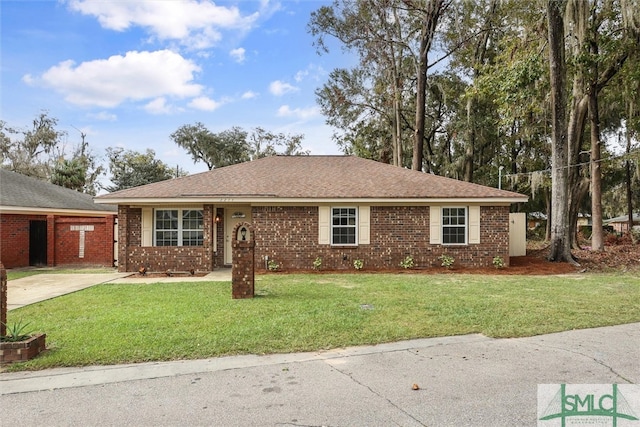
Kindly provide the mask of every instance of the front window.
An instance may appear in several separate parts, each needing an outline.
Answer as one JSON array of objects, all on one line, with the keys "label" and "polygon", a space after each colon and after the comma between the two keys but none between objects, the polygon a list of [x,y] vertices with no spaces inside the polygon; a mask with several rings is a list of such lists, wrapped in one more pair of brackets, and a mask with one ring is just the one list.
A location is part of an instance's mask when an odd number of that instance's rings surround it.
[{"label": "front window", "polygon": [[157,209],[155,212],[155,246],[203,246],[203,210],[178,209]]},{"label": "front window", "polygon": [[334,245],[357,245],[357,208],[332,208],[331,221],[331,234],[332,238],[331,243]]},{"label": "front window", "polygon": [[467,244],[467,209],[463,207],[449,208],[442,208],[442,243],[451,245],[462,244]]}]

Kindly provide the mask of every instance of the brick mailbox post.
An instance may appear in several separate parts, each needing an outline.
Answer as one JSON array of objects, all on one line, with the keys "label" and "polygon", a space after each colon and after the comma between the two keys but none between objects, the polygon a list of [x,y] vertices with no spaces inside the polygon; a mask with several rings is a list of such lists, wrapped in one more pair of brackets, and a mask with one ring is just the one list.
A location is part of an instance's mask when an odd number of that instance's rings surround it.
[{"label": "brick mailbox post", "polygon": [[254,254],[255,246],[255,239],[253,226],[247,222],[243,222],[236,225],[232,234],[232,299],[254,298],[255,266]]}]

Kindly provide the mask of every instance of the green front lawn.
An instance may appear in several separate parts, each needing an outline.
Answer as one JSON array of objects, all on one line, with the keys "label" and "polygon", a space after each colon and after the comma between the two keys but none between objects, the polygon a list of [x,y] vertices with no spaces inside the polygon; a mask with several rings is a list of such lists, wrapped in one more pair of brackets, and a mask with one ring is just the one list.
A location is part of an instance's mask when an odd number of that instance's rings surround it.
[{"label": "green front lawn", "polygon": [[640,322],[640,279],[634,274],[589,274],[562,276],[485,276],[476,275],[363,274],[323,274],[271,274],[257,277],[256,299],[232,300],[230,282],[102,285],[9,312],[9,322],[28,321],[34,331],[47,333],[47,345],[51,350],[29,362],[10,366],[12,370],[197,358],[249,353],[256,354],[319,350],[347,346],[379,343],[415,338],[480,333],[493,337],[520,337],[573,329]]}]

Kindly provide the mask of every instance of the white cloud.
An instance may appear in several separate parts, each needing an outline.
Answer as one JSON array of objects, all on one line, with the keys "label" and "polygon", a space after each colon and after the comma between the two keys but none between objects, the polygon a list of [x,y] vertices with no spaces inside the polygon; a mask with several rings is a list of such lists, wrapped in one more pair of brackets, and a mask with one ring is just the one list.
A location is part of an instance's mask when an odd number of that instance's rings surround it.
[{"label": "white cloud", "polygon": [[87,115],[91,118],[95,120],[104,121],[116,121],[118,117],[114,114],[104,111],[101,112]]},{"label": "white cloud", "polygon": [[242,99],[252,99],[257,97],[258,95],[258,93],[251,91],[245,91],[241,96]]},{"label": "white cloud", "polygon": [[308,78],[317,81],[321,80],[327,74],[325,70],[320,66],[313,64],[309,64],[306,69],[301,70],[296,73],[293,79],[298,83]]},{"label": "white cloud", "polygon": [[300,70],[302,71],[298,71],[294,77],[294,80],[299,83],[300,82],[309,74],[309,71],[307,70]]},{"label": "white cloud", "polygon": [[272,94],[276,96],[281,96],[285,94],[290,92],[294,92],[298,91],[298,88],[292,85],[285,82],[279,80],[275,80],[270,84],[269,89]]},{"label": "white cloud", "polygon": [[[105,59],[84,62],[76,66],[72,60],[64,61],[46,71],[37,81],[65,95],[66,100],[74,104],[86,106],[114,107],[127,100],[138,101],[166,96],[179,97],[188,97],[199,96],[203,86],[193,83],[194,76],[200,69],[196,64],[169,50],[162,50],[153,52],[128,52],[125,56],[115,55]],[[26,74],[22,80],[35,83],[35,79]]]},{"label": "white cloud", "polygon": [[[247,31],[252,28],[263,11],[254,13],[244,16],[237,7],[233,6],[228,7],[216,5],[213,1],[204,0],[142,1],[105,1],[71,0],[67,3],[71,9],[80,13],[96,17],[103,27],[109,29],[117,31],[124,31],[134,26],[142,27],[151,34],[161,40],[178,40],[184,45],[197,49],[204,49],[212,46],[222,38],[220,30],[234,30]],[[262,5],[262,9],[268,8],[268,4]]]},{"label": "white cloud", "polygon": [[245,60],[245,54],[246,52],[244,48],[238,48],[230,51],[229,54],[237,63],[243,63]]},{"label": "white cloud", "polygon": [[287,105],[282,105],[278,110],[277,115],[280,117],[294,117],[300,119],[306,120],[319,115],[319,108],[314,106],[314,107],[305,108],[301,109],[301,108],[292,109]]},{"label": "white cloud", "polygon": [[189,107],[200,110],[207,111],[213,111],[220,107],[224,102],[218,102],[210,98],[203,96],[204,97],[199,97],[192,100],[188,105]]},{"label": "white cloud", "polygon": [[159,97],[146,104],[144,107],[145,110],[151,114],[170,114],[172,111],[172,107],[167,104],[166,98],[162,97]]},{"label": "white cloud", "polygon": [[22,77],[22,80],[25,84],[30,85],[34,85],[37,83],[37,79],[35,79],[31,74],[27,74]]}]

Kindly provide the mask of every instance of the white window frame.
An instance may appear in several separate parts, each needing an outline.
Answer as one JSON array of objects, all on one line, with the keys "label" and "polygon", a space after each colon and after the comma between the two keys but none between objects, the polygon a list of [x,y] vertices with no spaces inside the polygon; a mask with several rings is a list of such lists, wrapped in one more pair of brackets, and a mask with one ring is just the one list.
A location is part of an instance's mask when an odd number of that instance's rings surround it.
[{"label": "white window frame", "polygon": [[[443,206],[440,211],[441,215],[441,237],[442,245],[451,246],[464,246],[469,244],[469,208],[466,206]],[[445,210],[450,210],[453,209],[464,209],[464,242],[461,243],[457,242],[455,243],[445,242],[446,235],[445,232],[445,228],[463,228],[458,224],[453,225],[449,224],[446,224],[445,217]],[[450,215],[447,217],[451,217]]]},{"label": "white window frame", "polygon": [[[330,233],[330,242],[331,246],[358,246],[359,232],[359,210],[357,206],[332,206],[329,211]],[[354,214],[355,224],[341,225],[334,225],[334,210],[338,209],[336,210],[345,209],[354,210]],[[353,228],[355,237],[354,243],[334,243],[334,228],[348,228]]]},{"label": "white window frame", "polygon": [[[184,208],[158,208],[153,210],[153,245],[158,247],[157,240],[157,234],[158,230],[157,225],[157,213],[161,211],[177,211],[177,218],[178,226],[176,230],[170,229],[164,229],[159,231],[169,230],[177,232],[177,245],[163,245],[159,247],[173,247],[177,246],[180,247],[184,246],[183,241],[183,232],[198,231],[203,233],[203,242],[199,245],[187,245],[190,247],[204,247],[204,209]],[[185,211],[199,211],[202,216],[202,221],[199,228],[195,229],[187,229],[183,228],[184,214]]]}]

